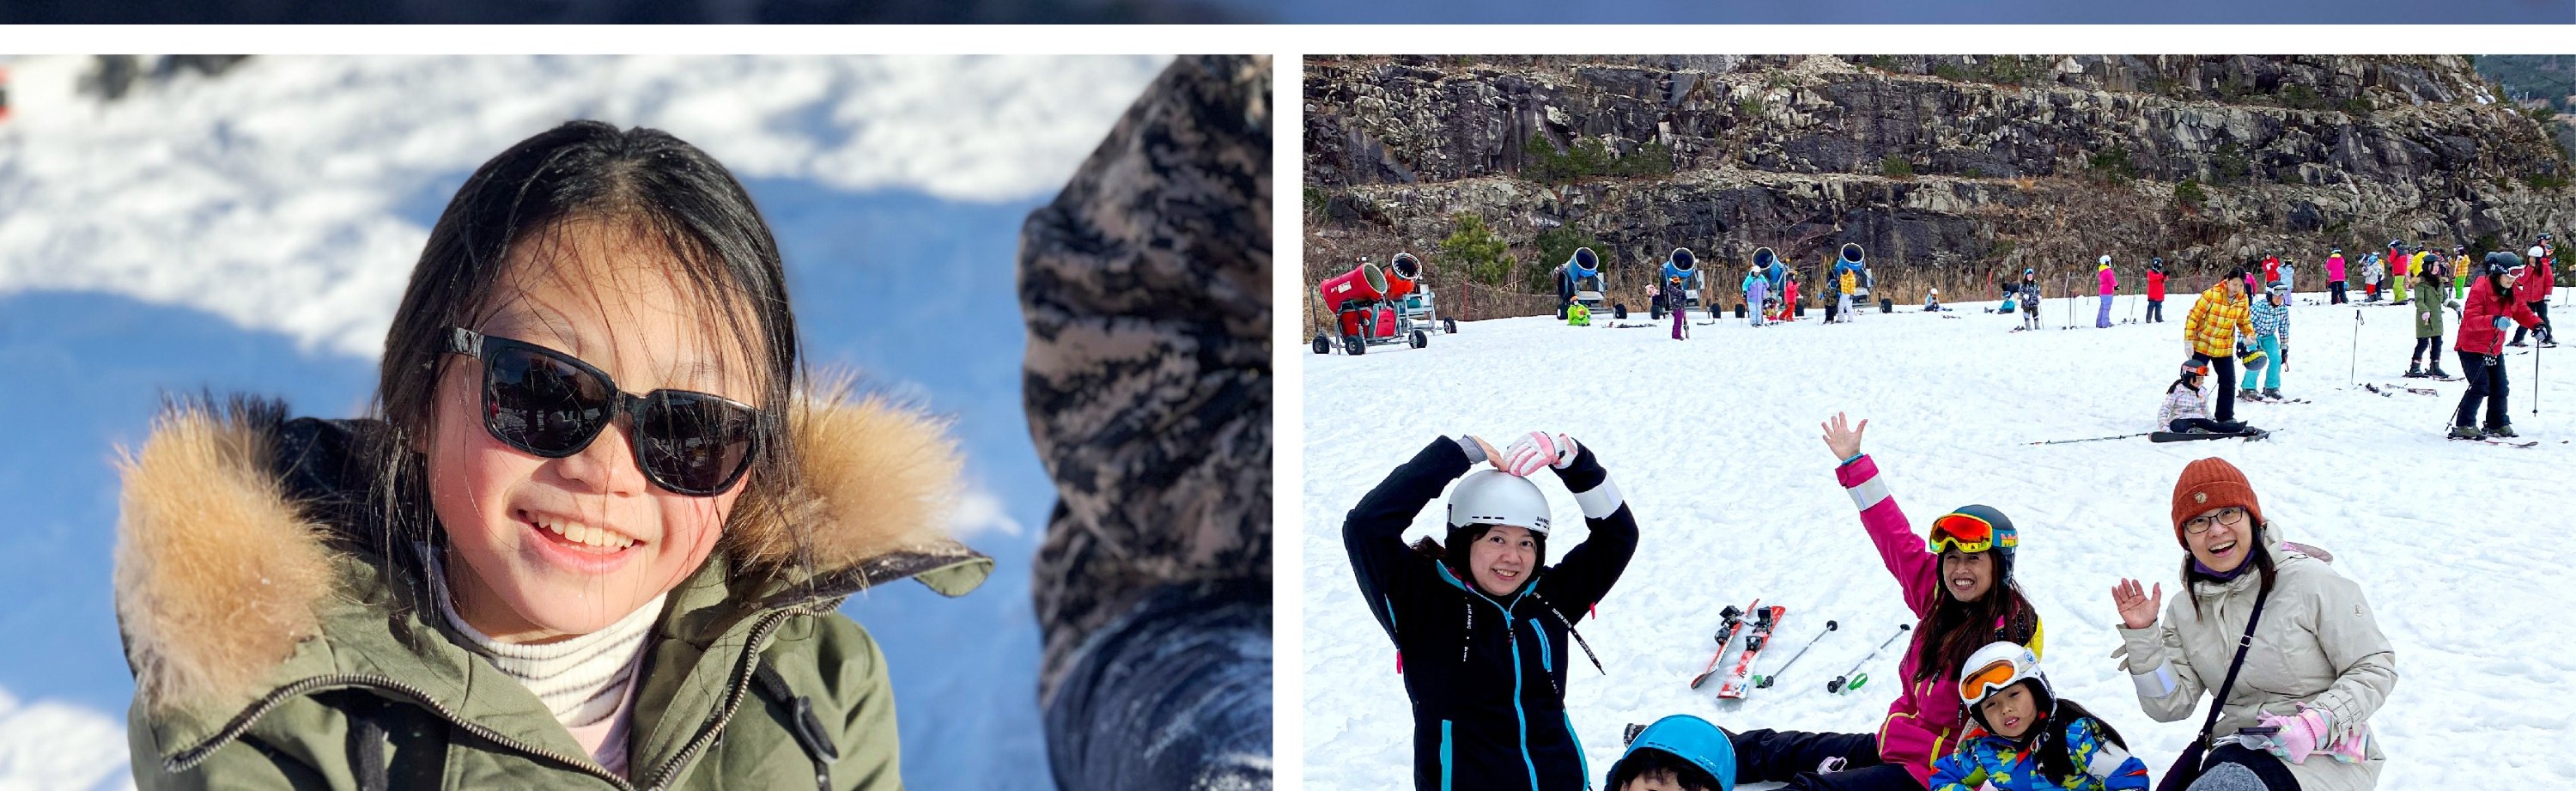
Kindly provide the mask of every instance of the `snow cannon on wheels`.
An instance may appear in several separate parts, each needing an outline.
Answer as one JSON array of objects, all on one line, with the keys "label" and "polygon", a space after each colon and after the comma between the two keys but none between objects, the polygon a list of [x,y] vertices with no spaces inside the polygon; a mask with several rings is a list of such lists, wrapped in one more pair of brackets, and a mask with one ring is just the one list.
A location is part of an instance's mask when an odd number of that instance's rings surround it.
[{"label": "snow cannon on wheels", "polygon": [[1399,253],[1390,264],[1390,289],[1389,298],[1397,300],[1400,318],[1419,327],[1428,334],[1456,334],[1458,325],[1454,319],[1442,319],[1437,315],[1434,295],[1429,287],[1421,282],[1422,272],[1420,262],[1409,253]]},{"label": "snow cannon on wheels", "polygon": [[[1695,255],[1686,248],[1675,248],[1662,267],[1657,294],[1663,294],[1662,285],[1678,279],[1681,284],[1681,297],[1678,305],[1664,304],[1660,297],[1650,310],[1650,317],[1659,321],[1669,312],[1682,312],[1686,321],[1688,309],[1705,307],[1702,297],[1705,283],[1704,274],[1698,269]],[[1716,313],[1715,308],[1708,308],[1713,319]]]},{"label": "snow cannon on wheels", "polygon": [[[1582,306],[1594,315],[1608,310],[1615,319],[1626,319],[1626,306],[1610,304],[1606,296],[1607,286],[1603,267],[1596,253],[1587,247],[1577,249],[1571,258],[1559,268],[1558,283],[1561,301]],[[1561,307],[1559,313],[1560,319],[1564,318],[1566,311]]]},{"label": "snow cannon on wheels", "polygon": [[[1345,353],[1355,355],[1364,354],[1369,346],[1406,343],[1418,349],[1427,345],[1427,334],[1415,328],[1399,309],[1400,299],[1413,291],[1414,281],[1391,277],[1385,268],[1364,260],[1358,266],[1342,275],[1325,280],[1318,288],[1327,310],[1335,314],[1335,328],[1339,334],[1339,344]],[[1312,341],[1313,352],[1320,354],[1329,354],[1334,344],[1326,334],[1320,332]]]}]

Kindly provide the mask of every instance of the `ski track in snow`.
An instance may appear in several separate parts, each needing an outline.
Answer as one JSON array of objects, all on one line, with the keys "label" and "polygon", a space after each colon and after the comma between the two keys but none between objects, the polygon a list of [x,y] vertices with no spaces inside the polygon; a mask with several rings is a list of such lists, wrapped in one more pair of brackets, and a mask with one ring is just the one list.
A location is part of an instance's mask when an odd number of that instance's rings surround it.
[{"label": "ski track in snow", "polygon": [[[2372,724],[2389,756],[2381,788],[2538,787],[2576,781],[2576,755],[2523,748],[2576,725],[2576,626],[2563,617],[2576,603],[2562,579],[2571,561],[2563,470],[2576,459],[2576,355],[2547,349],[2536,388],[2529,355],[2507,356],[2514,423],[2534,449],[2446,441],[2440,433],[2465,384],[2399,379],[2414,338],[2409,310],[2373,307],[2297,305],[2283,391],[2313,404],[2239,404],[2240,417],[2277,433],[2268,440],[2154,444],[2143,438],[2035,447],[2028,442],[2146,432],[2186,350],[2181,323],[2195,296],[2179,293],[2165,304],[2170,323],[2093,329],[2088,298],[2081,329],[2011,333],[2018,317],[1978,313],[1994,303],[1959,304],[1942,319],[1908,308],[1827,327],[1820,316],[1756,330],[1731,317],[1673,342],[1666,321],[1645,329],[1570,328],[1546,317],[1475,321],[1419,350],[1379,346],[1363,356],[1308,357],[1305,363],[1304,657],[1305,699],[1306,788],[1322,791],[1400,787],[1410,782],[1411,718],[1390,642],[1360,602],[1338,531],[1347,508],[1435,434],[1478,434],[1500,445],[1531,429],[1566,433],[1595,449],[1639,517],[1637,556],[1582,630],[1602,656],[1606,677],[1577,662],[1567,702],[1596,782],[1622,751],[1621,726],[1687,712],[1728,727],[1874,733],[1896,687],[1873,682],[1864,693],[1828,695],[1822,687],[1911,618],[1836,480],[1818,425],[1837,410],[1871,421],[1864,443],[1918,534],[1933,516],[1969,502],[2000,507],[2021,530],[2017,579],[2046,620],[2045,668],[2059,691],[2110,720],[2159,776],[2195,732],[2206,709],[2171,724],[2148,720],[2110,652],[2119,645],[2109,590],[2124,575],[2177,592],[2180,558],[2169,522],[2171,485],[2187,461],[2216,454],[2243,468],[2286,538],[2332,550],[2337,572],[2359,582],[2396,651],[2401,680]],[[1759,599],[1790,608],[1757,672],[1768,672],[1831,619],[1841,623],[1772,687],[1725,706],[1686,682],[1707,664],[1720,608]],[[2436,387],[2442,396],[2376,395],[2344,383],[2357,338],[2361,381]],[[1407,535],[1439,535],[1442,513],[1435,500]],[[1580,512],[1559,483],[1540,476],[1557,514]],[[1893,646],[1862,669],[1889,678],[1903,647]],[[1560,554],[1584,537],[1580,520],[1561,521]],[[2061,322],[2065,307],[2050,299],[2043,315]],[[2114,320],[2134,310],[2122,296]]]}]

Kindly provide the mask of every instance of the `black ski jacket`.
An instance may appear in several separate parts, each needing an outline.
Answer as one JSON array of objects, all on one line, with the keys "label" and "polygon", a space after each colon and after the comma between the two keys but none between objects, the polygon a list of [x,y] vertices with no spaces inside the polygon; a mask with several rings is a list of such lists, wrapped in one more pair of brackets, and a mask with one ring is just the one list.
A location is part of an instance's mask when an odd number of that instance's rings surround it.
[{"label": "black ski jacket", "polygon": [[1415,785],[1425,791],[1457,789],[1555,791],[1586,788],[1590,773],[1564,709],[1572,626],[1611,588],[1634,553],[1638,536],[1635,519],[1588,447],[1557,474],[1584,509],[1589,537],[1508,597],[1493,597],[1473,588],[1464,571],[1412,550],[1400,537],[1420,511],[1472,465],[1457,441],[1440,437],[1394,471],[1347,515],[1343,537],[1365,601],[1395,642],[1415,721]]}]

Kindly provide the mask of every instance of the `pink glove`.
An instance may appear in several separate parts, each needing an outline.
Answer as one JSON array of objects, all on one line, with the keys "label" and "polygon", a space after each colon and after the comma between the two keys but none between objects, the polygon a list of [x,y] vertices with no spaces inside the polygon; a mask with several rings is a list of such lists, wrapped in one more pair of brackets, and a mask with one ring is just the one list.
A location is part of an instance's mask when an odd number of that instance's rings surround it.
[{"label": "pink glove", "polygon": [[1503,469],[1511,474],[1524,477],[1550,466],[1561,469],[1571,463],[1577,452],[1577,446],[1571,438],[1561,434],[1551,436],[1542,432],[1531,432],[1511,445],[1504,453]]},{"label": "pink glove", "polygon": [[2319,748],[2320,742],[2331,731],[2322,710],[2302,706],[2295,715],[2287,716],[2265,714],[2257,720],[2260,725],[2277,727],[2279,731],[2270,738],[2266,749],[2294,764],[2301,764]]}]

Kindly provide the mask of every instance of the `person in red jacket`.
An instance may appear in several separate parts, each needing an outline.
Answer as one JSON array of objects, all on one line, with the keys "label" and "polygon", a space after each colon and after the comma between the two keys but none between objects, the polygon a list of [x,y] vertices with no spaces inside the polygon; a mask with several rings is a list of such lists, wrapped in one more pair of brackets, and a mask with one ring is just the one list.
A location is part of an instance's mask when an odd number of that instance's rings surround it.
[{"label": "person in red jacket", "polygon": [[2267,255],[2262,264],[2262,284],[2267,287],[2271,284],[2280,281],[2280,258],[2276,255]]},{"label": "person in red jacket", "polygon": [[[2528,305],[2516,299],[2514,280],[2526,271],[2522,260],[2510,252],[2488,252],[2479,281],[2473,285],[2463,310],[2456,347],[2462,366],[2461,373],[2470,386],[2457,407],[2449,437],[2463,439],[2482,439],[2489,436],[2515,437],[2507,416],[2507,380],[2501,357],[2504,324],[2509,320],[2526,328],[2538,326],[2541,321]],[[2484,427],[2475,429],[2470,424],[2482,399],[2486,401]]]},{"label": "person in red jacket", "polygon": [[2554,246],[2549,233],[2543,233],[2528,251],[2529,259],[2527,267],[2515,284],[2516,298],[2526,304],[2541,320],[2536,329],[2517,329],[2509,346],[2525,347],[2526,333],[2536,334],[2542,348],[2555,348],[2554,332],[2547,315],[2547,302],[2554,288]]},{"label": "person in red jacket", "polygon": [[2146,322],[2159,323],[2164,321],[2162,308],[2166,293],[2166,275],[2161,257],[2151,259],[2146,278]]}]

